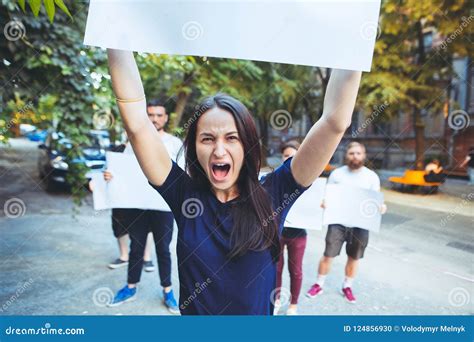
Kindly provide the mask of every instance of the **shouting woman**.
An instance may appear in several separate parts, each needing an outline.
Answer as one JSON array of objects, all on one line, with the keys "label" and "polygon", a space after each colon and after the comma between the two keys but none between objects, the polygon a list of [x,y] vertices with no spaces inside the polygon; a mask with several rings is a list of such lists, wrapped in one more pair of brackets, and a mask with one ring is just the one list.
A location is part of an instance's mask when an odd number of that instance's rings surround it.
[{"label": "shouting woman", "polygon": [[110,50],[108,54],[111,79],[120,112],[134,151],[142,169],[151,184],[162,196],[171,208],[178,226],[177,256],[180,285],[179,307],[182,314],[214,315],[227,314],[272,315],[276,281],[276,264],[280,250],[280,238],[286,216],[292,204],[313,182],[321,173],[333,154],[350,122],[357,95],[361,72],[334,70],[330,78],[324,102],[323,114],[311,129],[294,156],[286,160],[283,165],[259,181],[258,176],[261,161],[259,139],[254,121],[248,109],[236,99],[222,93],[204,99],[190,119],[184,145],[186,166],[184,171],[171,159],[160,137],[147,117],[144,90],[132,51]]}]

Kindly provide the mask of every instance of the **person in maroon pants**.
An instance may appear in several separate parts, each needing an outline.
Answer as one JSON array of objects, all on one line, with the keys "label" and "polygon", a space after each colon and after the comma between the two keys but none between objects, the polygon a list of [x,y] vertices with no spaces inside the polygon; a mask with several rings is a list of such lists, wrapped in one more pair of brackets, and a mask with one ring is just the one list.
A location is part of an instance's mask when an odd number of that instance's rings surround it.
[{"label": "person in maroon pants", "polygon": [[[293,227],[284,226],[280,240],[281,250],[277,266],[277,285],[276,298],[274,308],[274,315],[276,315],[282,306],[281,294],[282,276],[284,261],[284,248],[286,245],[288,256],[288,265],[290,276],[290,291],[291,295],[290,304],[287,310],[287,315],[297,315],[297,310],[298,298],[301,290],[303,273],[302,270],[302,262],[306,246],[307,236],[306,230]],[[282,145],[281,150],[283,161],[293,156],[301,145],[297,140],[290,140]]]}]

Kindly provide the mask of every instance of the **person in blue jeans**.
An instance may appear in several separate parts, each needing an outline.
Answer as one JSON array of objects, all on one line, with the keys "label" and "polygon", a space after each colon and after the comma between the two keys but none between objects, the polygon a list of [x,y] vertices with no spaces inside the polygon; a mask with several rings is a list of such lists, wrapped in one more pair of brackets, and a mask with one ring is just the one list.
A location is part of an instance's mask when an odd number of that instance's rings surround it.
[{"label": "person in blue jeans", "polygon": [[240,101],[226,94],[217,94],[203,100],[186,124],[187,132],[184,143],[186,168],[182,169],[170,157],[161,139],[146,117],[146,101],[138,69],[132,52],[108,49],[108,56],[112,84],[122,119],[139,162],[150,183],[170,206],[178,226],[177,256],[180,285],[179,308],[182,315],[272,315],[276,281],[276,264],[280,251],[280,237],[286,215],[295,201],[319,176],[330,159],[350,123],[362,73],[354,71],[334,70],[328,84],[322,117],[311,129],[294,156],[259,181],[261,157],[260,144],[255,123],[249,111]]}]

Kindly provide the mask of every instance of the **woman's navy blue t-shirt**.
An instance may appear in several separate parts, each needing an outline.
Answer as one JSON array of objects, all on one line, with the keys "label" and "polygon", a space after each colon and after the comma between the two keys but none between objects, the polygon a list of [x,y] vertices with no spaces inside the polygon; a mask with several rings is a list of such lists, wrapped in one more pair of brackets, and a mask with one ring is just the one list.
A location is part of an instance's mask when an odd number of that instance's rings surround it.
[{"label": "woman's navy blue t-shirt", "polygon": [[[276,284],[276,267],[273,262],[270,250],[258,251],[249,251],[245,255],[231,261],[227,256],[231,249],[230,239],[233,223],[231,212],[232,205],[238,205],[239,197],[225,203],[220,202],[211,190],[204,190],[197,187],[188,175],[173,161],[170,173],[162,186],[156,186],[150,183],[161,195],[171,208],[178,226],[177,254],[180,285],[179,307],[182,315],[271,315],[273,311],[272,297]],[[270,196],[275,217],[270,218],[279,221],[279,234],[282,231],[284,220],[292,204],[307,188],[297,184],[290,170],[291,157],[278,168],[259,181]]]}]

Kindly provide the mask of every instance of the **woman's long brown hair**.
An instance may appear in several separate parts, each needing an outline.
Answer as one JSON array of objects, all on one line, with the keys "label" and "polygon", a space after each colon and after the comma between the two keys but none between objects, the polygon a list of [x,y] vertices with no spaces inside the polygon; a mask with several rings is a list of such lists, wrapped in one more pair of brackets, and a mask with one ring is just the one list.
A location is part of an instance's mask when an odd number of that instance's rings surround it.
[{"label": "woman's long brown hair", "polygon": [[232,248],[228,256],[230,258],[237,258],[245,254],[249,251],[262,251],[270,248],[274,261],[279,254],[280,248],[278,230],[278,222],[271,219],[273,211],[270,198],[258,180],[258,175],[260,170],[261,158],[259,139],[254,121],[248,109],[238,100],[228,95],[220,93],[203,100],[201,104],[197,106],[194,115],[189,122],[188,131],[184,142],[186,167],[190,177],[200,186],[209,190],[211,185],[203,169],[197,160],[196,145],[197,124],[202,114],[211,109],[217,107],[228,112],[233,116],[244,151],[244,161],[237,182],[240,194],[239,200],[235,202],[232,208],[233,228],[230,236]]}]

